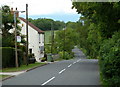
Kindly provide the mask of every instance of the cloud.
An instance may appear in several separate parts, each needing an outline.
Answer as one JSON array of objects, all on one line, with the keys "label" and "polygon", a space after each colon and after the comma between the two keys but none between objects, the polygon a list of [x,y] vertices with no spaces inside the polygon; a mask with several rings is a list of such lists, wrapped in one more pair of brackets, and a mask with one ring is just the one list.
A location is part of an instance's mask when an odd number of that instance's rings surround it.
[{"label": "cloud", "polygon": [[18,10],[25,10],[25,6],[27,2],[29,6],[29,15],[41,15],[50,14],[59,13],[63,13],[70,14],[68,13],[72,14],[70,13],[75,14],[76,14],[76,10],[75,9],[71,9],[72,5],[72,4],[71,0],[8,0],[10,1],[6,0],[0,0],[0,3],[9,5],[11,7],[16,8],[17,6]]}]

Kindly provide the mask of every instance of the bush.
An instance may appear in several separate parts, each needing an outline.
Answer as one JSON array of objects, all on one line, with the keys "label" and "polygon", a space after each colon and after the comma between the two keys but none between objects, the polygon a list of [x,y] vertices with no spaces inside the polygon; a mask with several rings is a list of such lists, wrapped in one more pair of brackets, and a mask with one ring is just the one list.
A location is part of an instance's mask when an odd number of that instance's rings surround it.
[{"label": "bush", "polygon": [[47,60],[44,56],[41,60],[41,62],[47,61]]},{"label": "bush", "polygon": [[[2,50],[2,68],[11,67],[15,67],[15,49],[10,47],[0,47],[0,50]],[[23,55],[22,52],[23,51],[18,50],[18,57],[19,67],[22,63],[22,56],[23,58],[22,54]]]},{"label": "bush", "polygon": [[36,61],[34,54],[35,53],[32,53],[28,55],[29,59],[29,64],[37,62]]},{"label": "bush", "polygon": [[119,87],[120,83],[120,35],[119,33],[115,33],[111,39],[107,40],[104,41],[101,47],[100,52],[100,67],[102,74],[103,80],[104,78],[104,83],[111,86],[108,87]]},{"label": "bush", "polygon": [[63,54],[64,54],[63,52],[64,52],[64,51],[61,52],[59,52],[60,58],[68,60],[69,59],[73,58],[74,53],[70,53],[66,52],[65,51],[65,59]]}]

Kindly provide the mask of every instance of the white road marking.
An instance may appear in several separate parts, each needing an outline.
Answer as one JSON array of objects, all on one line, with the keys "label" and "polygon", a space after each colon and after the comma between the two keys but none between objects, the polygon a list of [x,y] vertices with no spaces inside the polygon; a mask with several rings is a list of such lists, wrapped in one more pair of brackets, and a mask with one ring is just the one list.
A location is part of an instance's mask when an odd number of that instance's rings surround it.
[{"label": "white road marking", "polygon": [[66,70],[67,69],[64,69],[60,71],[59,74],[60,74]]},{"label": "white road marking", "polygon": [[52,77],[52,78],[42,84],[42,86],[45,85],[54,79],[56,78],[54,77]]},{"label": "white road marking", "polygon": [[77,62],[72,63],[75,64]]},{"label": "white road marking", "polygon": [[81,59],[78,59],[80,60],[77,60],[78,63]]},{"label": "white road marking", "polygon": [[71,67],[73,65],[71,64],[67,67]]}]

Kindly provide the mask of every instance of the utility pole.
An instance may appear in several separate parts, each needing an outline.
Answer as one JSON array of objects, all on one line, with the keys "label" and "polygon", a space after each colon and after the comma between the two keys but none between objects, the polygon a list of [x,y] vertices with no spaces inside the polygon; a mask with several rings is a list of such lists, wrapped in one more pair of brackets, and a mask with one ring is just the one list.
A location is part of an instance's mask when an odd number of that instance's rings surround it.
[{"label": "utility pole", "polygon": [[18,59],[17,46],[17,35],[16,22],[16,10],[14,13],[14,20],[15,32],[15,60],[16,68],[18,68]]},{"label": "utility pole", "polygon": [[17,27],[16,29],[17,25],[16,19],[17,20],[16,14],[20,12],[22,13],[26,11],[17,11],[17,7],[15,12],[14,10],[14,20],[15,32],[15,60],[16,68],[18,68],[18,59],[17,46]]},{"label": "utility pole", "polygon": [[29,62],[28,59],[28,4],[26,4],[26,57],[27,67]]}]

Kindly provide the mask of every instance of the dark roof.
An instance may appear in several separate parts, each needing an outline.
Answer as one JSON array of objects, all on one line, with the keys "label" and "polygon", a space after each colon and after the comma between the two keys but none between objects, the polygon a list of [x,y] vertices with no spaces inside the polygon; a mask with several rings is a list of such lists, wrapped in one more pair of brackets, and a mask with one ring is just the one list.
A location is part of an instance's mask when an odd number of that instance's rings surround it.
[{"label": "dark roof", "polygon": [[[44,33],[45,32],[39,29],[39,28],[32,24],[33,23],[28,22],[28,25],[32,27],[34,29],[40,33]],[[25,19],[21,17],[18,18],[20,19],[26,23],[26,19]]]}]

